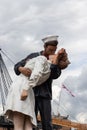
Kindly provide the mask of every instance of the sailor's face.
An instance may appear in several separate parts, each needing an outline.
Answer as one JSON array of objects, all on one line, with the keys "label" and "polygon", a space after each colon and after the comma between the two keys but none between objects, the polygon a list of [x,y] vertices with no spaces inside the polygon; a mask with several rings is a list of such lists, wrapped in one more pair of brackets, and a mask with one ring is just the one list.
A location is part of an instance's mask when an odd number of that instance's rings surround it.
[{"label": "sailor's face", "polygon": [[49,45],[45,47],[45,52],[47,55],[51,55],[55,54],[57,47],[58,46],[55,46]]}]

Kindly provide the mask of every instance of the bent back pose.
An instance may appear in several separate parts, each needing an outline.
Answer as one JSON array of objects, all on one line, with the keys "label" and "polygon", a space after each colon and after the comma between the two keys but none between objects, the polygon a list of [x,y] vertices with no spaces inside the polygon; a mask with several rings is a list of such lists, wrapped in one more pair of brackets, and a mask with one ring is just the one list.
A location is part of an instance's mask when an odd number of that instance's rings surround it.
[{"label": "bent back pose", "polygon": [[[20,76],[16,78],[12,85],[9,91],[9,93],[7,99],[5,111],[6,115],[8,115],[8,117],[11,118],[9,115],[10,115],[10,112],[13,118],[14,126],[15,126],[15,130],[17,129],[18,130],[18,125],[21,124],[21,128],[22,127],[24,126],[20,123],[24,121],[25,122],[27,121],[23,119],[25,118],[29,119],[30,124],[32,124],[37,125],[35,124],[36,120],[35,122],[34,105],[34,97],[32,89],[32,87],[34,87],[38,85],[40,85],[48,79],[50,75],[51,69],[50,71],[50,67],[51,63],[55,63],[58,59],[59,55],[61,54],[61,50],[57,55],[54,55],[50,56],[49,60],[47,60],[47,58],[43,56],[39,56],[35,58],[33,58],[27,61],[24,67],[26,68],[26,67],[30,69],[32,72],[30,76],[31,77],[27,77],[22,74],[20,74]],[[27,106],[28,104],[29,106],[29,107],[24,109],[24,107],[23,105]],[[30,99],[32,98],[33,100]],[[33,117],[32,115],[33,112]],[[32,113],[31,111],[32,109]],[[33,119],[33,123],[32,121]],[[17,123],[18,121],[19,123]]]}]

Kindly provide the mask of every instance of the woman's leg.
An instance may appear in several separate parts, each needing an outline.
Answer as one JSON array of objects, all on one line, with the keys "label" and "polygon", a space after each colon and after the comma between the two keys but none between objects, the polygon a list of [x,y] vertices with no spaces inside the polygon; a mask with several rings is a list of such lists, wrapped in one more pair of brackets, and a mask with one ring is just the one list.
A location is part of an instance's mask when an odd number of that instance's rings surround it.
[{"label": "woman's leg", "polygon": [[14,130],[24,130],[24,125],[25,115],[18,112],[14,112],[13,120],[14,126]]},{"label": "woman's leg", "polygon": [[24,130],[32,130],[33,128],[32,129],[32,124],[29,117],[27,116],[25,116],[25,121]]}]

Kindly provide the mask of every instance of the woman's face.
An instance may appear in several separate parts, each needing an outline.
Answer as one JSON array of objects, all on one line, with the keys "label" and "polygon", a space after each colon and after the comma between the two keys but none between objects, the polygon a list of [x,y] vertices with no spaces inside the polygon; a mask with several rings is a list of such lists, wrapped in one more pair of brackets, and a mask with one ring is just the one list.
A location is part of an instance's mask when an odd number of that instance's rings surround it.
[{"label": "woman's face", "polygon": [[49,61],[51,61],[51,63],[54,63],[56,56],[56,54],[52,54],[54,55],[49,55]]}]

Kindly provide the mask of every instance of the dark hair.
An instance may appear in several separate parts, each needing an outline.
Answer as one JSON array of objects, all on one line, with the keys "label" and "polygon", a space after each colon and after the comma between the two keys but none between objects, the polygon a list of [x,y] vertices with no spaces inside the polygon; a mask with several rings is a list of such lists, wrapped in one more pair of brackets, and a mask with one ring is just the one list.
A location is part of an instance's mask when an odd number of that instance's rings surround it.
[{"label": "dark hair", "polygon": [[48,46],[48,45],[57,46],[58,42],[59,41],[49,41],[51,42],[46,42],[45,45]]}]

